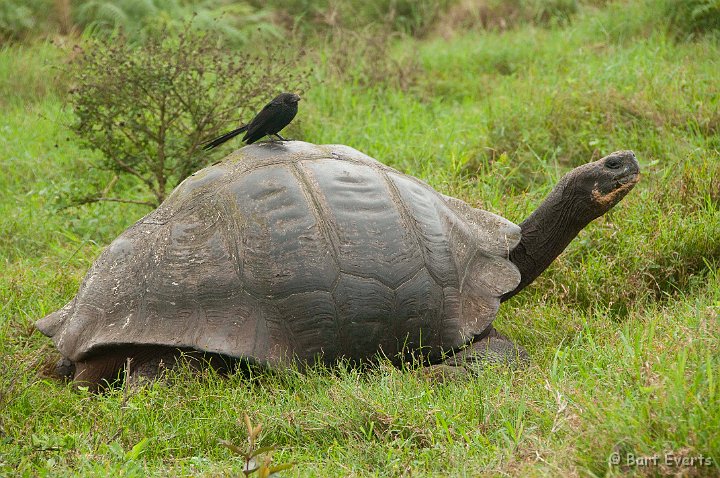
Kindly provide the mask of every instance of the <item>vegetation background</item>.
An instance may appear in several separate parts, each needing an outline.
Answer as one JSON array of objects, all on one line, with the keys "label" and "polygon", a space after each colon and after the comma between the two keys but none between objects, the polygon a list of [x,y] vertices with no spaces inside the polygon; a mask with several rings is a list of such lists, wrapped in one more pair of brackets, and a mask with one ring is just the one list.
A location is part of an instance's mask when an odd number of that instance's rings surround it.
[{"label": "vegetation background", "polygon": [[[720,472],[720,127],[720,3],[716,0],[286,0],[233,2],[220,0],[1,0],[0,5],[0,293],[0,476],[238,476],[245,462],[219,442],[243,443],[249,438],[242,416],[263,425],[258,444],[277,446],[273,462],[296,464],[282,476],[717,476]],[[537,283],[502,307],[496,326],[528,349],[534,364],[525,370],[487,369],[468,381],[430,384],[411,371],[384,366],[362,373],[342,367],[300,375],[287,372],[248,379],[176,372],[167,382],[94,396],[47,376],[58,356],[48,339],[33,328],[33,322],[70,301],[93,260],[110,241],[149,210],[147,206],[104,201],[75,206],[66,198],[90,195],[114,181],[116,173],[102,167],[101,152],[87,148],[71,127],[76,119],[67,99],[78,78],[69,66],[77,52],[119,28],[140,46],[154,25],[179,25],[188,22],[223,37],[229,55],[292,59],[309,72],[300,112],[287,135],[314,143],[345,143],[465,201],[519,222],[528,215],[566,170],[618,149],[634,149],[644,172],[640,184],[614,211],[587,227]],[[116,193],[141,202],[153,196],[129,178],[113,182]],[[677,466],[664,460],[668,452],[677,459],[704,456],[711,465]],[[660,456],[656,465],[632,466],[627,456]],[[211,163],[240,144],[236,141],[205,160]],[[276,92],[270,84],[265,97],[250,99],[262,104]],[[620,465],[608,461],[618,453]]]}]

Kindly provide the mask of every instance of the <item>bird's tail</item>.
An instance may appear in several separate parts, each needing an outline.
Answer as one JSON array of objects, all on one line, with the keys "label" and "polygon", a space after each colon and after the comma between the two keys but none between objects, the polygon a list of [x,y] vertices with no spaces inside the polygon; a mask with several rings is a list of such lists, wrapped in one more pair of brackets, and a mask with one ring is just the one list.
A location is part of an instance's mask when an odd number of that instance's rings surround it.
[{"label": "bird's tail", "polygon": [[248,124],[240,127],[210,141],[203,145],[203,149],[207,151],[216,147],[222,144],[232,138],[247,130]]}]

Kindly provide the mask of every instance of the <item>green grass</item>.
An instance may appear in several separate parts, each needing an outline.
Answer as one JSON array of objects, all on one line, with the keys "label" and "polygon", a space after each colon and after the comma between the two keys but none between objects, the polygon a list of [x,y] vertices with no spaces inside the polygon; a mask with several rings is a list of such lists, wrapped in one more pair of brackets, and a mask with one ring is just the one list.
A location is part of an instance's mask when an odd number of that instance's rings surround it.
[{"label": "green grass", "polygon": [[[66,195],[108,183],[107,172],[87,169],[92,152],[80,148],[65,126],[72,118],[62,105],[63,79],[52,74],[68,55],[49,46],[7,47],[0,51],[1,118],[0,199],[0,475],[45,476],[225,476],[241,474],[242,461],[218,443],[219,438],[242,444],[246,438],[242,413],[263,424],[262,445],[278,445],[275,461],[297,463],[285,476],[652,476],[685,473],[690,476],[717,476],[720,457],[720,272],[720,88],[720,45],[711,38],[684,42],[654,26],[643,2],[581,10],[569,25],[543,29],[527,25],[505,33],[459,32],[452,39],[395,40],[389,55],[410,60],[412,75],[406,83],[370,81],[375,71],[393,71],[385,56],[361,55],[359,67],[340,71],[322,60],[338,56],[317,45],[314,79],[288,135],[316,143],[345,143],[430,183],[435,188],[518,222],[525,218],[567,169],[617,149],[633,149],[641,160],[643,180],[614,211],[589,226],[535,284],[502,307],[495,325],[529,350],[534,364],[524,370],[487,369],[468,381],[432,385],[410,371],[383,366],[363,372],[343,368],[242,378],[180,372],[163,384],[93,396],[47,377],[47,370],[58,357],[49,340],[33,329],[33,321],[65,304],[76,292],[82,277],[105,245],[148,211],[144,207],[107,203],[62,209]],[[672,454],[711,457],[714,465],[689,468],[609,466],[612,452],[642,456]]]}]

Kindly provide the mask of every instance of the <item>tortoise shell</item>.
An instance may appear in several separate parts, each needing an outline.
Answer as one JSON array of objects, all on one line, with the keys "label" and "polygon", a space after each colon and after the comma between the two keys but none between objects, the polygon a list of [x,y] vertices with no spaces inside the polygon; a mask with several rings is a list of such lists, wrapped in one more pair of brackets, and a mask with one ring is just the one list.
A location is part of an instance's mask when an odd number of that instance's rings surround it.
[{"label": "tortoise shell", "polygon": [[292,142],[248,145],[214,166],[200,170],[182,182],[160,207],[134,224],[109,245],[89,270],[75,298],[63,308],[38,321],[37,328],[52,338],[62,354],[75,362],[113,347],[152,345],[196,349],[270,365],[298,361],[368,360],[380,353],[396,361],[403,350],[420,350],[433,358],[468,343],[494,320],[502,295],[516,287],[521,275],[507,257],[520,240],[520,228],[503,218],[441,194],[422,181],[399,172],[347,146]]}]

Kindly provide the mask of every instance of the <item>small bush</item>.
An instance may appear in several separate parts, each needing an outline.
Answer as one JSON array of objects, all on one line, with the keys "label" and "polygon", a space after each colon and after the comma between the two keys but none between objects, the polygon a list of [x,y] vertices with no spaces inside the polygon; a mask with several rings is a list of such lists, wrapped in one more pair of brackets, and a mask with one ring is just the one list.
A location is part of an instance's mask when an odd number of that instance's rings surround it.
[{"label": "small bush", "polygon": [[370,27],[420,37],[430,32],[431,28],[437,20],[456,0],[368,0],[360,2],[353,0],[251,0],[251,4],[258,8],[270,7],[294,19],[297,24],[309,31],[321,28],[340,28],[360,30]]},{"label": "small bush", "polygon": [[48,7],[46,0],[4,0],[0,2],[0,39],[11,40],[18,40],[37,30],[44,19],[41,19],[39,13]]},{"label": "small bush", "polygon": [[522,24],[532,24],[546,26],[568,24],[579,8],[579,0],[460,0],[450,7],[444,14],[440,15],[435,29],[445,37],[451,36],[454,32],[474,29],[497,30],[504,30],[516,27]]},{"label": "small bush", "polygon": [[60,66],[72,56],[73,51],[64,47],[51,47],[41,44],[33,45],[0,47],[0,107],[19,106],[27,106],[42,101],[48,96],[62,93],[67,90],[67,72]]},{"label": "small bush", "polygon": [[356,18],[365,24],[384,24],[396,31],[416,36],[422,36],[426,34],[441,14],[445,12],[454,1],[450,0],[377,0],[366,2],[337,2],[344,4],[347,17]]},{"label": "small bush", "polygon": [[141,38],[145,36],[147,29],[163,24],[180,29],[188,20],[193,19],[193,26],[199,30],[215,32],[232,45],[239,46],[259,37],[281,37],[280,31],[270,20],[269,12],[259,9],[255,9],[242,2],[225,2],[218,0],[206,0],[198,2],[179,2],[175,0],[126,0],[121,2],[110,0],[87,0],[80,2],[73,12],[73,19],[78,27],[97,33],[112,33],[120,28],[129,38]]},{"label": "small bush", "polygon": [[685,37],[714,32],[720,32],[720,0],[664,0],[664,11],[665,15],[670,21],[671,28],[677,36]]},{"label": "small bush", "polygon": [[75,83],[70,100],[77,118],[72,128],[85,146],[101,152],[104,159],[97,166],[120,175],[132,177],[152,193],[152,200],[109,197],[114,181],[99,195],[83,198],[79,202],[104,200],[142,203],[156,207],[174,186],[210,159],[201,149],[202,143],[217,135],[231,124],[240,124],[243,118],[247,121],[262,104],[280,90],[297,91],[304,83],[304,75],[297,72],[297,59],[291,56],[279,55],[273,57],[229,55],[216,34],[196,32],[187,24],[178,35],[168,28],[155,29],[139,49],[121,35],[91,42],[77,61]]},{"label": "small bush", "polygon": [[58,33],[64,35],[80,31],[104,34],[110,34],[121,29],[129,38],[142,39],[148,28],[164,24],[179,27],[194,17],[195,28],[213,31],[235,46],[243,45],[259,37],[266,39],[282,38],[282,30],[273,23],[272,12],[262,7],[255,8],[244,2],[230,2],[223,0],[180,1],[176,0],[47,0],[1,0],[0,5],[0,39],[15,41],[31,40],[38,37],[52,36]]},{"label": "small bush", "polygon": [[414,85],[421,70],[417,57],[412,55],[413,51],[394,55],[392,49],[393,42],[398,35],[389,30],[364,29],[355,31],[338,28],[332,32],[327,41],[327,46],[318,52],[321,57],[320,62],[324,64],[330,74],[350,84],[355,84],[365,87],[388,87],[406,90]]}]

